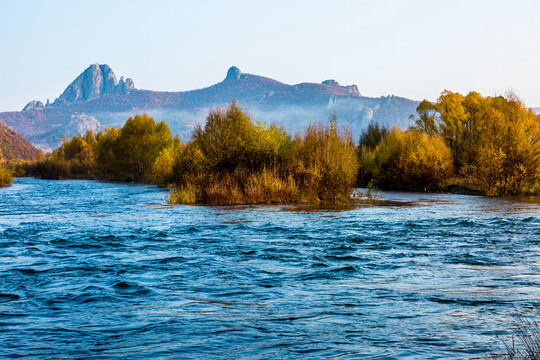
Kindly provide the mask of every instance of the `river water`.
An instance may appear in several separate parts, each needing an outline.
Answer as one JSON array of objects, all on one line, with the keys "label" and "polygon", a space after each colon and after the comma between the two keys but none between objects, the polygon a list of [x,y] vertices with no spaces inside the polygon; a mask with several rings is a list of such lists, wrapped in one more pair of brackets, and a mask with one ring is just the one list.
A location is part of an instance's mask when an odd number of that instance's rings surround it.
[{"label": "river water", "polygon": [[540,204],[532,199],[498,199],[473,196],[387,192],[380,195],[380,201],[362,203],[350,209],[309,206],[167,206],[167,191],[153,186],[78,180],[60,181],[17,178],[11,187],[0,189],[0,357],[43,359],[232,359],[366,359],[482,359],[516,331],[516,314],[529,316],[540,303]]}]

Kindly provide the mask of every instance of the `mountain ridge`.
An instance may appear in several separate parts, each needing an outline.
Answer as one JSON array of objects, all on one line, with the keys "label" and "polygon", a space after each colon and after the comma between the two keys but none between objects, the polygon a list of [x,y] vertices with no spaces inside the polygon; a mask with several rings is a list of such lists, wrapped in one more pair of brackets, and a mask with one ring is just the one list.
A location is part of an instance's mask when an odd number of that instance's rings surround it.
[{"label": "mountain ridge", "polygon": [[69,137],[88,130],[98,131],[110,126],[115,127],[122,126],[129,116],[145,112],[159,120],[165,120],[174,134],[178,133],[184,139],[189,138],[194,127],[203,123],[209,108],[224,106],[234,99],[256,118],[269,122],[276,122],[293,132],[306,126],[312,122],[325,122],[331,114],[336,113],[340,122],[350,127],[355,137],[371,121],[377,121],[385,125],[408,125],[408,118],[414,111],[419,102],[395,96],[372,98],[362,96],[356,85],[341,86],[336,80],[326,80],[321,83],[305,82],[291,85],[266,77],[242,72],[235,65],[229,68],[223,80],[211,86],[187,91],[157,91],[136,89],[132,78],[118,80],[109,65],[92,64],[71,82],[55,101],[44,105],[41,101],[33,100],[22,111],[0,113],[0,120],[29,140],[39,148],[49,150],[58,147],[60,138],[65,135]]}]

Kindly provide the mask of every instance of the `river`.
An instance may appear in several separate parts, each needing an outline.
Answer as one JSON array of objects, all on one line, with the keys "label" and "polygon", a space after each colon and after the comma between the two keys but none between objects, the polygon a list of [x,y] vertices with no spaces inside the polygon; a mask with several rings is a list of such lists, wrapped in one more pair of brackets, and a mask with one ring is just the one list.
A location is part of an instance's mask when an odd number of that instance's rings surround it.
[{"label": "river", "polygon": [[382,193],[377,201],[360,203],[352,208],[309,206],[167,206],[167,191],[154,186],[79,180],[58,181],[17,178],[11,186],[0,190],[0,358],[65,359],[245,359],[365,359],[482,359],[517,330],[516,314],[531,315],[540,303],[540,204],[537,199],[490,198],[448,194]]}]

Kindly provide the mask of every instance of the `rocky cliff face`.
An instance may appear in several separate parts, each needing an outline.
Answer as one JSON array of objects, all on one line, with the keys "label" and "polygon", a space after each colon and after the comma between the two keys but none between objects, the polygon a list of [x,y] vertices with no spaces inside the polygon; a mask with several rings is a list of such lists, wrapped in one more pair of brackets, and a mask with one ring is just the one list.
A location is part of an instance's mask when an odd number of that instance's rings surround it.
[{"label": "rocky cliff face", "polygon": [[361,96],[361,95],[358,89],[357,85],[341,86],[336,80],[330,79],[331,80],[326,80],[321,83],[325,85],[345,90],[347,93],[353,96]]},{"label": "rocky cliff face", "polygon": [[57,106],[66,105],[89,100],[100,97],[107,94],[125,94],[135,89],[132,79],[129,78],[124,81],[123,77],[118,81],[112,69],[107,65],[94,64],[90,66],[71,83],[53,104]]}]

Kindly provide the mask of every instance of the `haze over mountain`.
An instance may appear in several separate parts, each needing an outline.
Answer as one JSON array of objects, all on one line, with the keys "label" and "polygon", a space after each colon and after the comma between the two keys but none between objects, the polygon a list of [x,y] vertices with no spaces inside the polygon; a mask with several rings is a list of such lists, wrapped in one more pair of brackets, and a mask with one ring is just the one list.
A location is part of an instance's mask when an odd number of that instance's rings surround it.
[{"label": "haze over mountain", "polygon": [[338,123],[348,127],[356,140],[363,128],[373,121],[386,125],[409,126],[409,116],[414,113],[419,102],[395,96],[372,98],[362,96],[356,85],[341,86],[336,80],[327,80],[320,83],[304,83],[290,85],[265,77],[243,73],[235,66],[229,69],[224,80],[212,86],[197,90],[178,92],[166,92],[136,89],[134,83],[130,78],[117,80],[116,76],[108,65],[93,64],[77,77],[53,103],[34,100],[28,103],[21,112],[0,112],[0,120],[33,143],[38,148],[49,150],[59,147],[59,139],[64,136],[70,137],[84,133],[88,129],[98,131],[110,126],[121,127],[129,117],[139,113],[146,112],[157,120],[163,120],[167,122],[173,134],[179,134],[184,141],[189,139],[195,125],[203,123],[210,108],[228,104],[234,99],[256,118],[268,123],[275,122],[293,133],[305,127],[311,122],[326,122],[329,116],[334,113],[338,116]]}]

